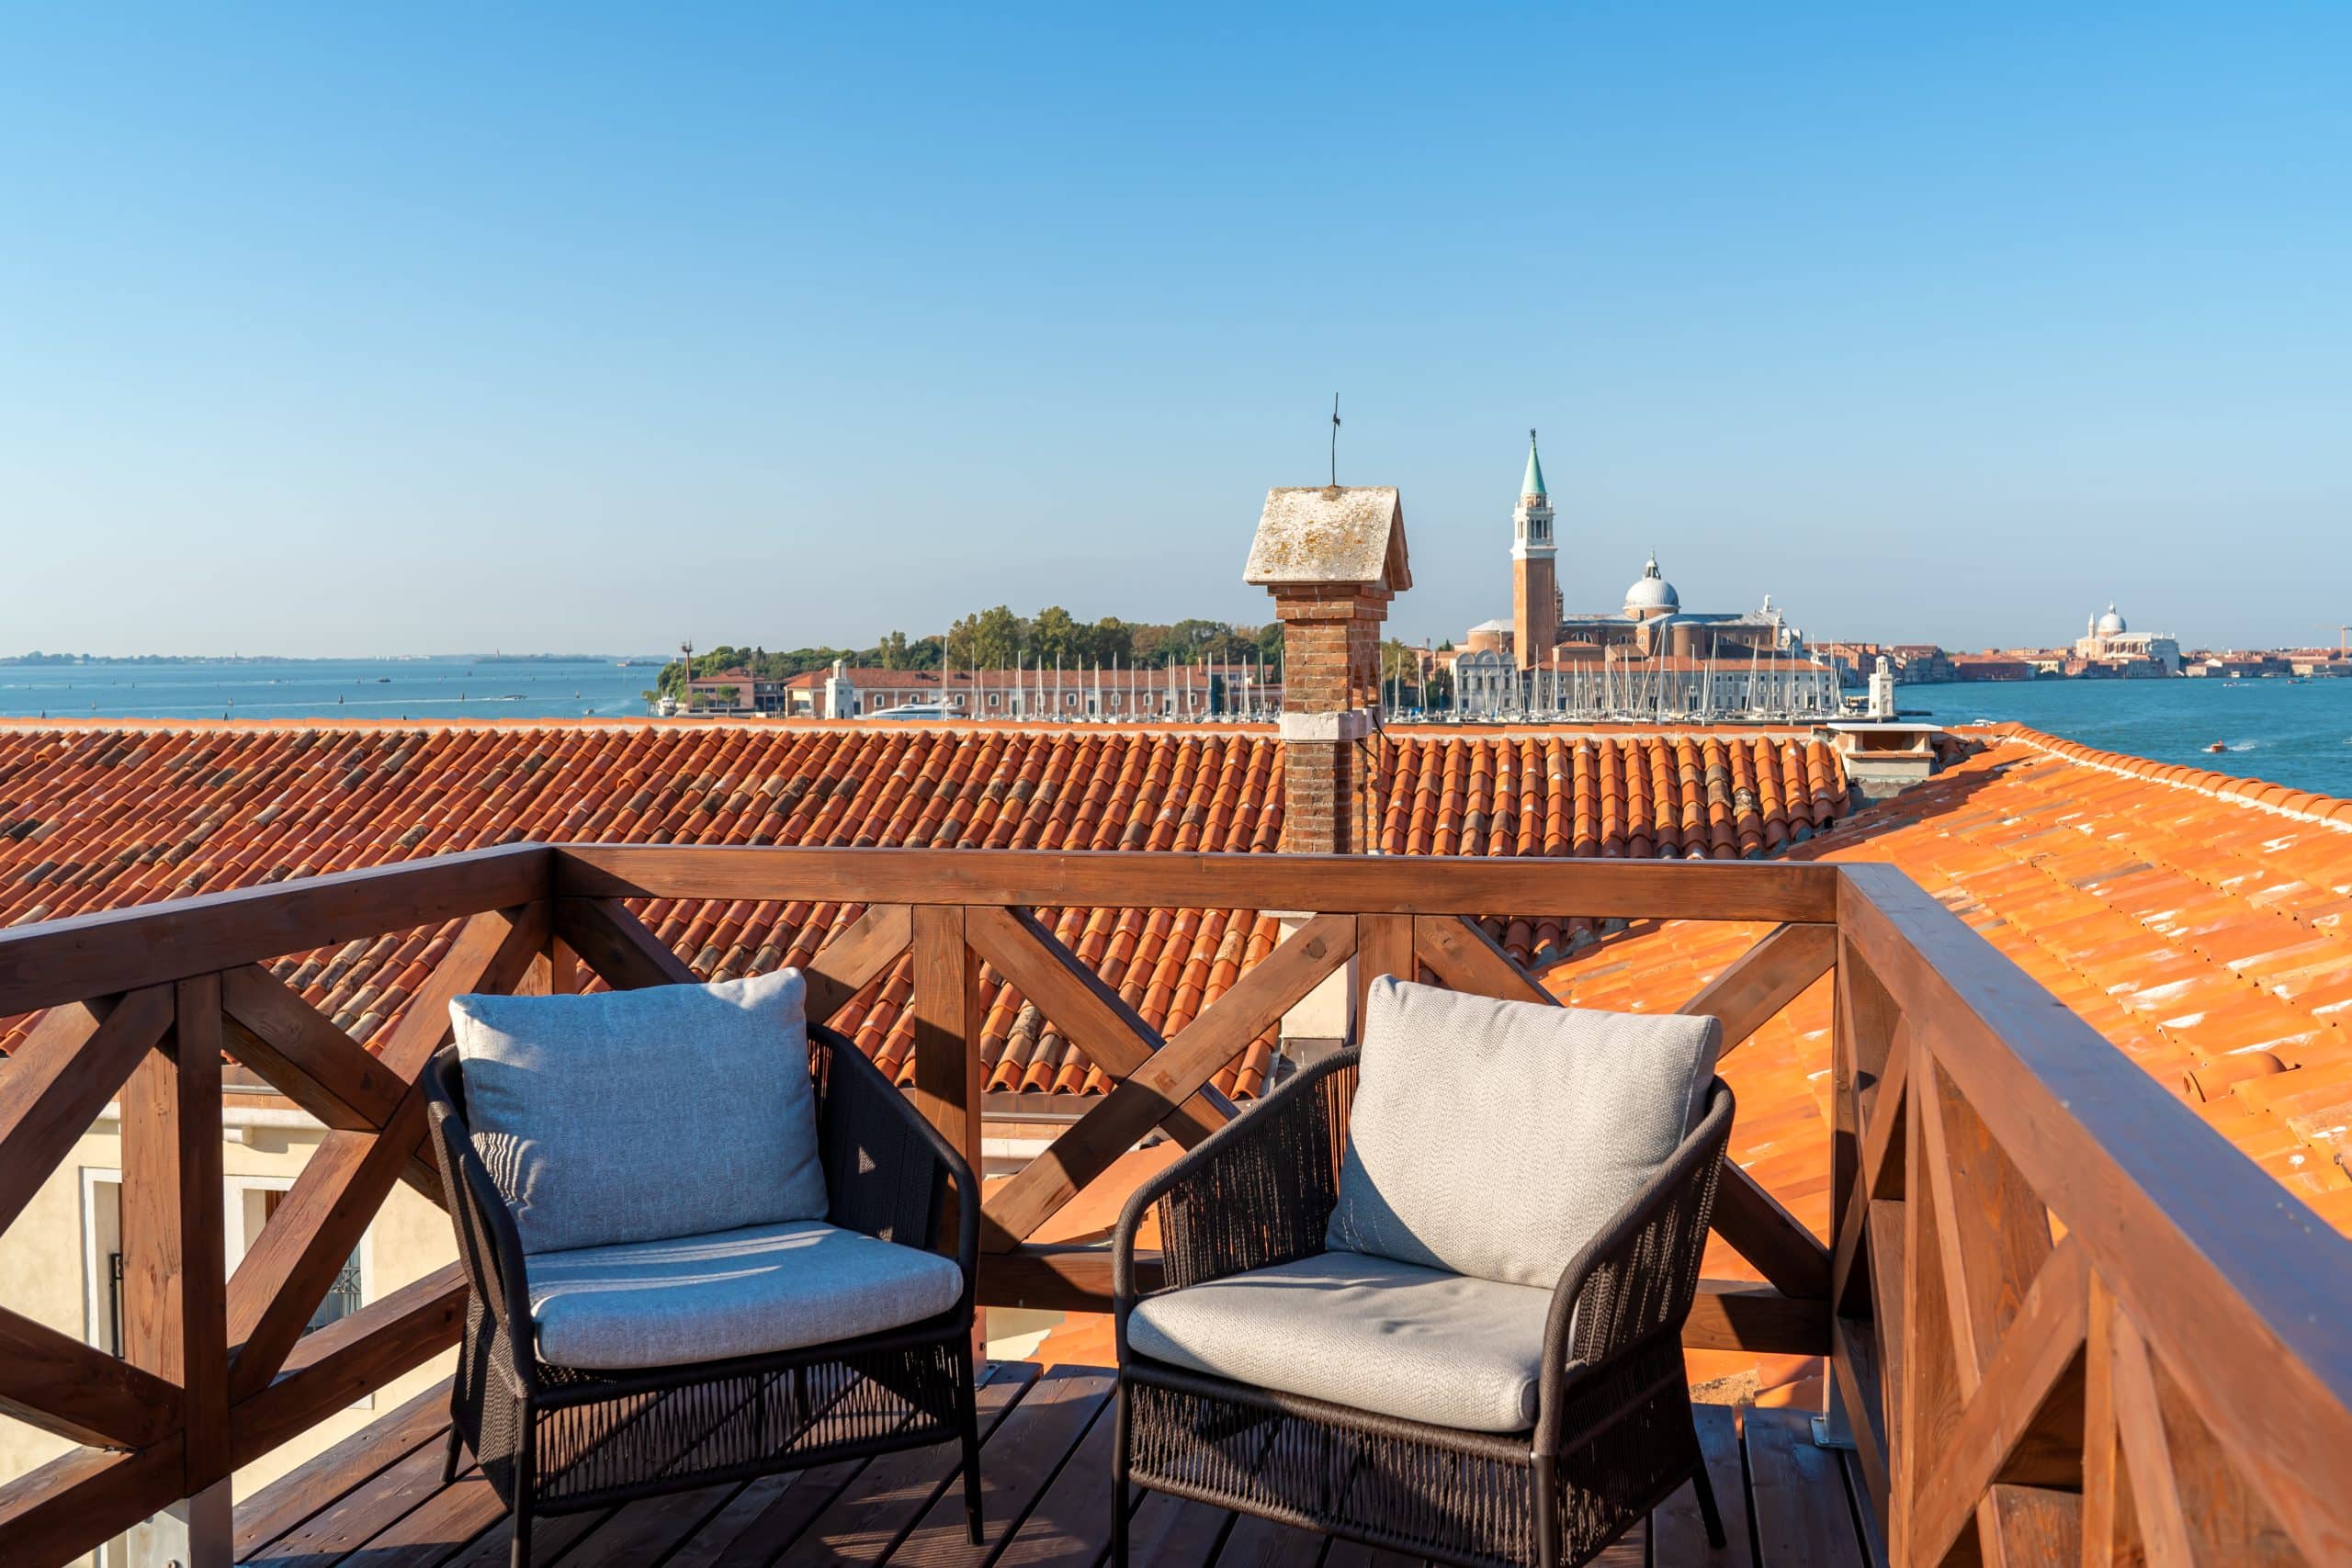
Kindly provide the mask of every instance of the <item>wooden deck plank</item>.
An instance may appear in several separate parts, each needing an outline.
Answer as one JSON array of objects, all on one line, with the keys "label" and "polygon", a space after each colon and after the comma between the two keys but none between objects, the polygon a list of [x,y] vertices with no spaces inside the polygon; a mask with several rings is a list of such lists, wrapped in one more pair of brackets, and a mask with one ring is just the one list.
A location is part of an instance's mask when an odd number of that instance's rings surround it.
[{"label": "wooden deck plank", "polygon": [[1731,1406],[1702,1404],[1693,1406],[1695,1426],[1725,1532],[1726,1545],[1720,1552],[1708,1545],[1694,1488],[1687,1483],[1654,1512],[1651,1520],[1659,1564],[1704,1564],[1711,1568],[1753,1568],[1748,1503],[1736,1414]]},{"label": "wooden deck plank", "polygon": [[[623,1568],[650,1568],[688,1541],[742,1489],[740,1480],[629,1503],[605,1517],[577,1559]],[[535,1523],[534,1557],[540,1556]]]},{"label": "wooden deck plank", "polygon": [[448,1424],[448,1385],[445,1381],[419,1393],[394,1411],[361,1428],[275,1481],[236,1508],[232,1555],[242,1562],[343,1495],[361,1486],[413,1450],[430,1443],[437,1454]]},{"label": "wooden deck plank", "polygon": [[1864,1558],[1845,1483],[1839,1455],[1814,1445],[1808,1414],[1803,1410],[1749,1408],[1744,1423],[1759,1568],[1863,1568]]},{"label": "wooden deck plank", "polygon": [[761,1478],[741,1487],[728,1504],[704,1524],[700,1531],[671,1558],[664,1568],[719,1568],[720,1564],[761,1563],[797,1537],[824,1511],[865,1465],[865,1460],[856,1460]]},{"label": "wooden deck plank", "polygon": [[1883,1522],[1877,1518],[1872,1495],[1859,1453],[1844,1452],[1841,1456],[1850,1495],[1862,1531],[1860,1543],[1869,1568],[1888,1568]]},{"label": "wooden deck plank", "polygon": [[1130,1516],[1129,1539],[1130,1568],[1204,1568],[1213,1562],[1236,1517],[1232,1513],[1160,1493],[1144,1493]]},{"label": "wooden deck plank", "polygon": [[303,1523],[269,1544],[249,1561],[262,1565],[299,1565],[332,1562],[370,1542],[413,1510],[435,1499],[443,1490],[444,1445],[436,1441],[415,1449],[367,1481],[346,1491]]},{"label": "wooden deck plank", "polygon": [[1317,1568],[1328,1543],[1328,1538],[1306,1529],[1250,1516],[1237,1516],[1216,1558],[1216,1568]]},{"label": "wooden deck plank", "polygon": [[1420,1568],[1421,1560],[1408,1554],[1374,1547],[1359,1542],[1335,1538],[1330,1540],[1322,1562],[1322,1568]]},{"label": "wooden deck plank", "polygon": [[[579,1514],[556,1516],[534,1521],[532,1551],[533,1568],[547,1568],[560,1560],[586,1566],[596,1561],[593,1548],[573,1554],[572,1549],[611,1517],[608,1512],[591,1511]],[[511,1532],[503,1517],[448,1561],[445,1568],[506,1568],[511,1557]],[[376,1568],[372,1558],[363,1557],[346,1564],[345,1568]]]},{"label": "wooden deck plank", "polygon": [[1020,1529],[998,1557],[991,1568],[1092,1568],[1107,1557],[1112,1509],[1112,1467],[1116,1419],[1107,1402],[1045,1494],[1022,1522]]},{"label": "wooden deck plank", "polygon": [[[543,1568],[746,1568],[783,1562],[881,1568],[1107,1568],[1114,1425],[1111,1373],[1100,1369],[1013,1363],[984,1369],[981,1393],[986,1541],[976,1549],[966,1540],[956,1452],[951,1444],[650,1498],[621,1508],[542,1517],[535,1527],[534,1562]],[[425,1393],[264,1491],[241,1513],[240,1562],[294,1568],[504,1568],[512,1538],[506,1513],[474,1466],[446,1488],[439,1483],[446,1383]],[[1692,1489],[1685,1486],[1596,1560],[1609,1568],[1778,1568],[1792,1563],[1883,1568],[1884,1558],[1853,1501],[1867,1495],[1849,1456],[1815,1448],[1804,1411],[1747,1410],[1744,1428],[1731,1407],[1699,1405],[1694,1417],[1730,1539],[1721,1553],[1706,1549]],[[1417,1560],[1148,1492],[1136,1495],[1130,1540],[1136,1568],[1422,1568]]]},{"label": "wooden deck plank", "polygon": [[[355,1550],[349,1559],[366,1568],[438,1568],[487,1531],[496,1537],[498,1551],[504,1552],[509,1537],[506,1510],[478,1467],[468,1466],[451,1486],[437,1491]],[[286,1568],[322,1568],[325,1559],[290,1561]],[[535,1524],[534,1559],[548,1562],[548,1549],[537,1542]]]},{"label": "wooden deck plank", "polygon": [[[866,1464],[848,1487],[823,1510],[775,1561],[797,1565],[837,1563],[846,1560],[881,1563],[955,1475],[960,1459],[953,1443],[879,1456]],[[978,1414],[984,1442],[1034,1384],[1035,1367],[1024,1377],[1017,1367],[1012,1375],[992,1379],[978,1391]]]},{"label": "wooden deck plank", "polygon": [[[983,1541],[975,1547],[967,1534],[960,1476],[951,1483],[888,1559],[891,1568],[981,1568],[1026,1520],[1026,1516],[1107,1405],[1114,1384],[1112,1373],[1097,1368],[1058,1367],[1047,1371],[1023,1396],[983,1446],[980,1468],[983,1489]],[[1107,1540],[1107,1516],[1102,1531]]]},{"label": "wooden deck plank", "polygon": [[[756,1479],[742,1486],[667,1562],[664,1568],[718,1568],[721,1563],[764,1562],[797,1537],[826,1510],[868,1461],[861,1459]],[[1025,1364],[985,1363],[978,1371],[981,1387],[1000,1377],[1025,1380],[1035,1373]]]}]

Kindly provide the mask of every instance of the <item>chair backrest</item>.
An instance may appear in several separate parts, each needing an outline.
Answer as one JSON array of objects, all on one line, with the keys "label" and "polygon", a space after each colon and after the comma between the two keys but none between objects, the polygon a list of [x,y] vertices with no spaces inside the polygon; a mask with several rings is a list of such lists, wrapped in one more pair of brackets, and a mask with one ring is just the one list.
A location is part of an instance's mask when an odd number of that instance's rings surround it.
[{"label": "chair backrest", "polygon": [[802,976],[789,970],[740,981],[559,997],[458,997],[451,1004],[471,1143],[514,1214],[525,1251],[532,1253],[683,1236],[825,1216],[827,1204],[814,1117]]},{"label": "chair backrest", "polygon": [[1371,987],[1356,1089],[1328,1246],[1508,1283],[1550,1288],[1580,1249],[1661,1171],[1704,1114],[1721,1034],[1713,1018],[1612,1013],[1498,1000],[1383,978]]},{"label": "chair backrest", "polygon": [[824,1025],[811,1025],[809,1035],[819,1130],[831,1222],[886,1240],[935,1250],[945,1244],[941,1229],[949,1188],[948,1176],[921,1122],[904,1113],[902,1091],[848,1038]]}]

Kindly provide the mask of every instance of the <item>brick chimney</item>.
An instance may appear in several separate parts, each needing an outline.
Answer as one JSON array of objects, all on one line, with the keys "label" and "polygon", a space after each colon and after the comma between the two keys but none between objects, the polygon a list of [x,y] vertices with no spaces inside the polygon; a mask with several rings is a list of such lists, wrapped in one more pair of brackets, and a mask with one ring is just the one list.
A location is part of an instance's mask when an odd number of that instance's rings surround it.
[{"label": "brick chimney", "polygon": [[1399,495],[1393,487],[1276,487],[1270,491],[1245,571],[1245,581],[1269,589],[1284,632],[1283,739],[1285,784],[1282,850],[1305,853],[1368,853],[1374,843],[1370,787],[1379,720],[1379,644],[1388,602],[1411,583]]}]

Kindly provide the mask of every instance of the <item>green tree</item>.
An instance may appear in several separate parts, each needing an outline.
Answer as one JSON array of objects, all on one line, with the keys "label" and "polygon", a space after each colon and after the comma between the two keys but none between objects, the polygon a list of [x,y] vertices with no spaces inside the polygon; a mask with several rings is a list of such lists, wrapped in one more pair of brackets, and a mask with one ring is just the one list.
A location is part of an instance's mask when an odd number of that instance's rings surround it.
[{"label": "green tree", "polygon": [[1041,662],[1050,664],[1057,661],[1074,667],[1083,662],[1087,653],[1080,626],[1065,608],[1055,604],[1039,611],[1030,625],[1030,647]]},{"label": "green tree", "polygon": [[1091,657],[1100,663],[1131,664],[1135,658],[1135,627],[1116,617],[1105,616],[1091,628]]},{"label": "green tree", "polygon": [[958,668],[980,668],[1012,663],[1025,647],[1026,624],[1002,604],[957,620],[950,628],[945,644],[947,656]]}]

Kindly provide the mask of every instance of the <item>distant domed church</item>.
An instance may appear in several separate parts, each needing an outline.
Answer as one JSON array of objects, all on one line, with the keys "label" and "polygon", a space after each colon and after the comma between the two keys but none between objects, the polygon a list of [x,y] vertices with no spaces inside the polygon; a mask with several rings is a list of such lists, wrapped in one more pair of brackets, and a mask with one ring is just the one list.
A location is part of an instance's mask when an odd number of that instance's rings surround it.
[{"label": "distant domed church", "polygon": [[2169,634],[2132,633],[2112,601],[2104,614],[2087,620],[2086,635],[2075,643],[2075,662],[2086,667],[2098,667],[2127,674],[2179,674],[2183,661],[2178,641]]},{"label": "distant domed church", "polygon": [[[1751,666],[1767,666],[1777,678],[1792,663],[1814,669],[1801,636],[1767,595],[1759,610],[1742,612],[1686,611],[1653,554],[1615,610],[1567,613],[1557,581],[1557,541],[1534,434],[1532,430],[1519,502],[1513,513],[1512,614],[1469,628],[1455,659],[1456,688],[1470,709],[1555,711],[1582,706],[1555,694],[1618,689],[1635,677],[1657,676],[1652,687],[1690,695],[1675,711],[1713,711],[1724,682],[1738,683]],[[1815,711],[1810,698],[1771,705],[1794,711]]]}]

